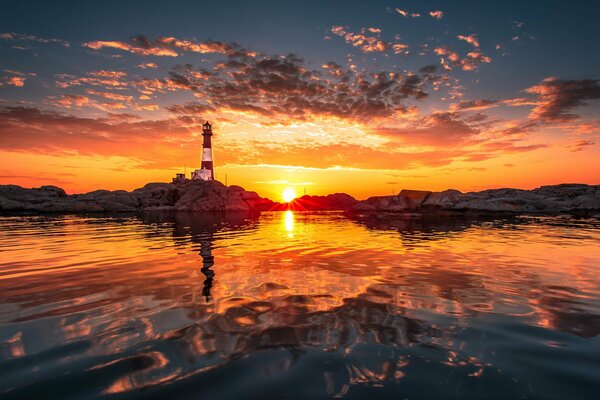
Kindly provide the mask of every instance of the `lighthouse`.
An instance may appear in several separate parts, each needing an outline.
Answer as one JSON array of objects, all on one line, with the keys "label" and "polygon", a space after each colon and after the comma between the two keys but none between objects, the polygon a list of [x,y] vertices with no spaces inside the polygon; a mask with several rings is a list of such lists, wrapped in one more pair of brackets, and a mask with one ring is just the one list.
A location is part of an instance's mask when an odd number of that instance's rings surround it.
[{"label": "lighthouse", "polygon": [[211,125],[207,120],[203,125],[203,130],[202,134],[203,138],[203,143],[201,163],[201,168],[196,170],[192,172],[192,180],[214,180],[213,160],[212,155],[212,143],[211,145],[212,129]]}]

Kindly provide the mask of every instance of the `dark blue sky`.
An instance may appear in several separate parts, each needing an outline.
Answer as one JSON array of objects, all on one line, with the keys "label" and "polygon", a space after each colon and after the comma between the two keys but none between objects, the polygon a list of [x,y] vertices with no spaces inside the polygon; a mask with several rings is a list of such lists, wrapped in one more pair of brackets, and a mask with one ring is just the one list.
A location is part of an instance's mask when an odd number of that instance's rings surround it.
[{"label": "dark blue sky", "polygon": [[[135,34],[143,34],[151,37],[170,36],[238,42],[247,47],[274,54],[296,53],[307,60],[317,63],[341,59],[352,50],[339,37],[327,42],[323,40],[333,25],[344,25],[356,30],[362,27],[376,27],[382,29],[382,38],[389,38],[398,33],[403,41],[411,44],[422,43],[429,37],[444,43],[460,34],[477,33],[483,50],[494,59],[474,76],[466,74],[468,80],[479,79],[483,83],[471,89],[481,94],[493,93],[497,96],[506,91],[529,85],[547,76],[576,78],[594,75],[600,71],[600,54],[597,43],[600,33],[600,2],[592,1],[386,1],[320,1],[213,1],[144,1],[136,2],[114,1],[40,1],[4,2],[0,23],[3,31],[29,33],[37,36],[59,38],[75,43],[96,40],[124,40]],[[396,7],[425,15],[430,10],[443,10],[445,17],[440,21],[424,16],[420,18],[403,18],[393,11]],[[424,63],[422,57],[375,59],[381,64],[407,65],[412,68]],[[18,60],[19,54],[3,54],[2,68],[21,68],[27,60]],[[76,54],[62,54],[54,61],[75,69],[80,65]],[[496,43],[506,43],[508,56],[498,56],[492,49]],[[524,38],[512,44],[510,38],[524,32],[535,39]],[[516,29],[515,21],[524,22],[523,29]]]}]

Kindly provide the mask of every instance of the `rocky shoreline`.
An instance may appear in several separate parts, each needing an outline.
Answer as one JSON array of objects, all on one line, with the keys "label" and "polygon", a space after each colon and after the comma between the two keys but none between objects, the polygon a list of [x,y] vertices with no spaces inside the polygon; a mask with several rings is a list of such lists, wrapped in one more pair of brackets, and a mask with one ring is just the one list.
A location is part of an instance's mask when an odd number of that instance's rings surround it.
[{"label": "rocky shoreline", "polygon": [[572,184],[560,184],[541,187],[531,190],[504,188],[465,193],[455,190],[447,190],[440,192],[409,190],[403,190],[397,195],[372,197],[353,206],[354,211],[365,213],[417,213],[421,214],[452,213],[477,213],[484,214],[499,213],[522,214],[555,214],[600,215],[600,185]]},{"label": "rocky shoreline", "polygon": [[217,181],[189,181],[181,183],[150,183],[131,192],[120,190],[113,191],[99,190],[83,194],[67,195],[64,190],[55,186],[43,186],[39,188],[28,189],[15,185],[0,185],[0,213],[95,213],[173,211],[214,212],[238,212],[253,213],[270,210],[285,210],[290,209],[300,211],[341,210],[357,214],[391,214],[399,216],[459,214],[471,213],[550,214],[600,215],[600,185],[568,184],[545,186],[532,190],[510,189],[495,189],[465,193],[455,190],[437,192],[413,190],[403,190],[397,195],[371,197],[361,202],[346,194],[340,193],[323,196],[303,196],[286,205],[261,197],[255,192],[245,190],[239,186],[226,186]]},{"label": "rocky shoreline", "polygon": [[162,211],[233,212],[258,212],[269,209],[274,203],[270,200],[261,198],[258,194],[233,185],[228,187],[217,181],[204,181],[196,180],[178,184],[166,183],[150,183],[131,192],[120,190],[113,191],[99,190],[83,194],[67,195],[64,190],[55,186],[43,186],[39,188],[27,189],[14,185],[0,185],[0,212],[80,213],[127,212]]}]

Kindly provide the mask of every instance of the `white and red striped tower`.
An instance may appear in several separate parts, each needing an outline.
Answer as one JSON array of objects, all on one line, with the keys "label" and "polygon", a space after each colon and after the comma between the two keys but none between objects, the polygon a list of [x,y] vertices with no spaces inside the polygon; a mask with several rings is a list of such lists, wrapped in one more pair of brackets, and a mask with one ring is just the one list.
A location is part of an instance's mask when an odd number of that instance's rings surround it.
[{"label": "white and red striped tower", "polygon": [[203,149],[202,158],[201,169],[205,169],[210,170],[210,180],[214,180],[213,160],[212,155],[212,146],[211,142],[212,132],[211,124],[207,120],[203,127]]},{"label": "white and red striped tower", "polygon": [[192,174],[192,179],[214,180],[214,171],[212,153],[212,143],[211,145],[212,129],[211,124],[207,121],[203,126],[203,145],[201,163],[201,168],[196,170]]}]

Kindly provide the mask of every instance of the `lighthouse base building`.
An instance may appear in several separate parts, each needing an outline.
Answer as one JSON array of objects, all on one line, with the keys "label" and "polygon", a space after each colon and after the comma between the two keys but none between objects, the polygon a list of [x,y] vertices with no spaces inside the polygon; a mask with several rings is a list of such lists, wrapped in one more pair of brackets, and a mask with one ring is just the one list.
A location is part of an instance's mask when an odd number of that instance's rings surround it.
[{"label": "lighthouse base building", "polygon": [[191,180],[213,180],[212,175],[212,171],[208,169],[196,169],[196,170],[192,172]]}]

